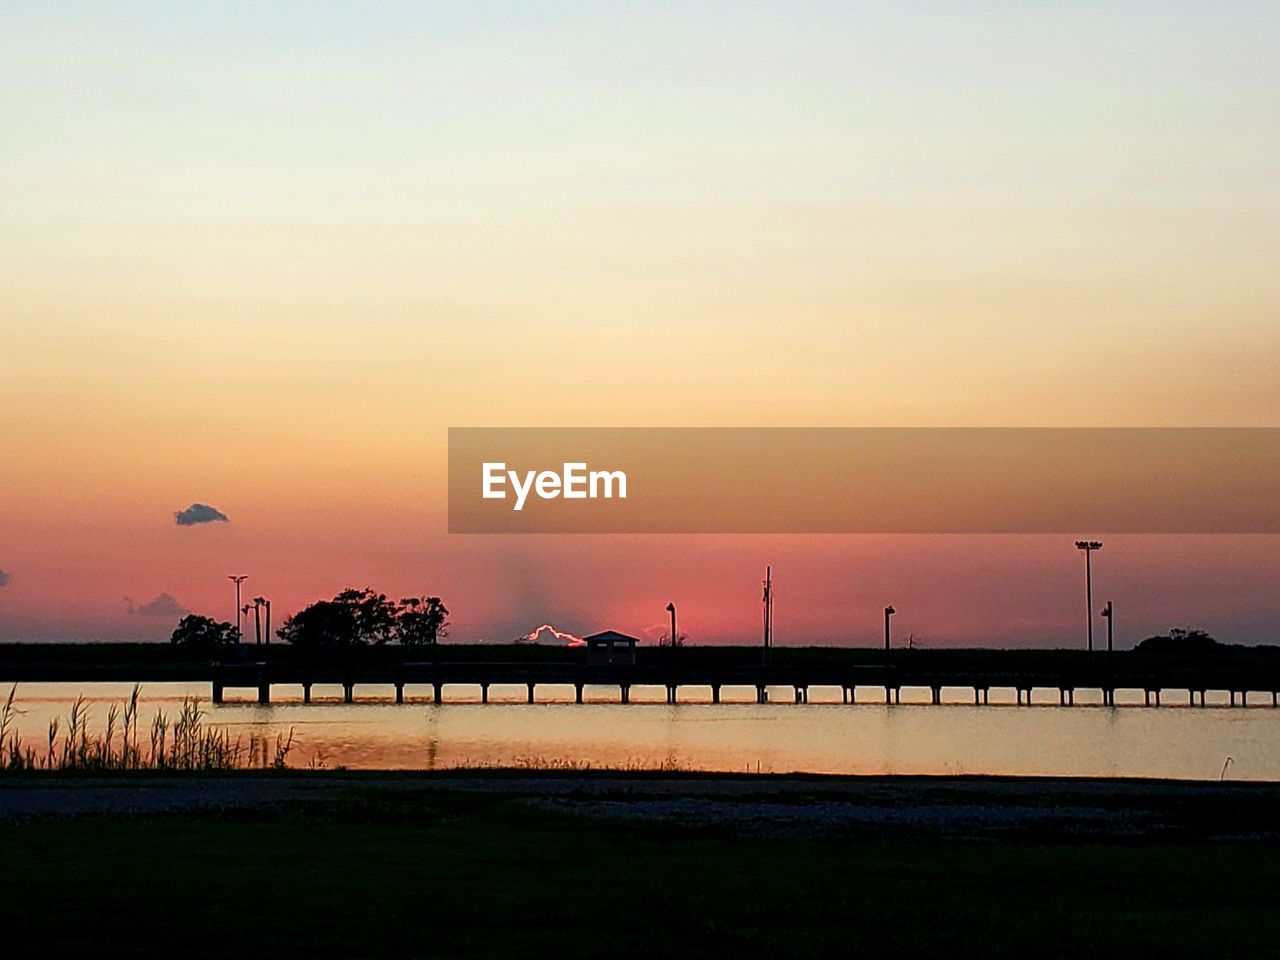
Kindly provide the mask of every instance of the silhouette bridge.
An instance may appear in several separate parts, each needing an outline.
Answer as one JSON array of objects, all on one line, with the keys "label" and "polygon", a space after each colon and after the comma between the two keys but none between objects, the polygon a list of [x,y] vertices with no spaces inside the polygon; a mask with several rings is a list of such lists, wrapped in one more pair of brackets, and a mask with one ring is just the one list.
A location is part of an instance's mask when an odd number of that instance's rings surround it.
[{"label": "silhouette bridge", "polygon": [[381,647],[311,652],[279,644],[242,646],[222,658],[155,643],[0,644],[0,682],[172,682],[209,684],[214,703],[222,703],[226,691],[253,690],[262,703],[300,690],[306,702],[317,685],[340,687],[345,701],[354,702],[357,690],[383,700],[390,691],[403,703],[407,686],[429,687],[435,702],[446,702],[464,684],[488,703],[491,686],[523,687],[528,702],[537,702],[541,687],[569,688],[580,702],[610,701],[631,702],[633,688],[665,689],[669,704],[690,700],[720,702],[722,692],[732,689],[731,700],[808,702],[810,689],[840,690],[842,702],[900,703],[905,690],[910,702],[987,704],[992,690],[1001,691],[996,702],[1045,703],[1074,704],[1083,691],[1088,702],[1115,705],[1117,692],[1152,706],[1217,702],[1244,705],[1280,702],[1280,649],[1259,647],[1206,656],[1021,649],[904,650],[822,647],[772,648],[766,661],[759,647],[639,648],[633,664],[592,664],[579,650],[521,645],[444,644],[425,648]]},{"label": "silhouette bridge", "polygon": [[1186,704],[1205,706],[1208,692],[1227,693],[1231,705],[1248,705],[1249,694],[1268,695],[1272,706],[1280,705],[1280,669],[1239,671],[1226,668],[1113,667],[1105,663],[1014,670],[947,668],[895,664],[763,666],[683,666],[676,664],[592,667],[581,663],[407,662],[390,665],[286,665],[265,663],[219,663],[210,676],[213,703],[222,703],[225,689],[255,689],[260,703],[269,703],[273,686],[301,688],[304,702],[310,702],[314,684],[342,686],[344,702],[354,702],[356,685],[392,687],[397,703],[403,703],[406,685],[431,686],[435,703],[445,702],[445,687],[460,685],[480,688],[482,702],[488,703],[490,686],[525,686],[528,703],[535,703],[538,686],[570,686],[581,704],[587,687],[610,687],[618,691],[617,702],[629,703],[633,687],[666,688],[666,703],[677,704],[682,688],[709,690],[712,703],[720,703],[723,688],[753,688],[757,704],[769,702],[774,691],[795,703],[808,703],[810,687],[839,688],[844,704],[856,703],[876,692],[873,702],[900,703],[902,689],[928,690],[931,704],[943,704],[943,690],[971,692],[973,704],[988,704],[991,689],[1015,691],[1018,704],[1031,705],[1034,691],[1056,691],[1060,705],[1074,705],[1078,690],[1098,692],[1104,705],[1114,705],[1117,690],[1142,693],[1146,706],[1160,706],[1167,692],[1184,692]]}]

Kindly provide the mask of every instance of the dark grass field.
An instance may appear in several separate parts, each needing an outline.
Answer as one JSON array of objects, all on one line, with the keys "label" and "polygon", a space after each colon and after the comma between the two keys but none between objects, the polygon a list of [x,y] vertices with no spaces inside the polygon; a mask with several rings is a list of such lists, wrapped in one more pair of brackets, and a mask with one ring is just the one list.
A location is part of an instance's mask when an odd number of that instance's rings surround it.
[{"label": "dark grass field", "polygon": [[1027,836],[975,839],[953,834],[863,832],[821,837],[770,837],[548,811],[501,792],[400,791],[353,784],[315,804],[273,804],[265,809],[23,819],[0,821],[0,955],[11,958],[68,956],[575,957],[919,956],[1254,956],[1275,955],[1280,849],[1275,843],[1196,839],[1096,840]]}]

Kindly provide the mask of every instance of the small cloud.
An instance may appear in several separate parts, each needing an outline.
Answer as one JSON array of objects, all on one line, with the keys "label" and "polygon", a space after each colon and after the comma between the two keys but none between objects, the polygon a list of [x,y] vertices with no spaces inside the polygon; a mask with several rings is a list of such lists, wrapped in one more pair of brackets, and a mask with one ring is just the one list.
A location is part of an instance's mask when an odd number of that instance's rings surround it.
[{"label": "small cloud", "polygon": [[129,614],[148,616],[180,617],[190,612],[178,600],[168,593],[161,593],[153,599],[141,604],[137,604],[129,597],[124,598]]},{"label": "small cloud", "polygon": [[201,503],[193,503],[188,508],[175,512],[174,517],[178,526],[187,526],[212,522],[229,522],[229,518],[223,513],[212,506]]},{"label": "small cloud", "polygon": [[10,574],[4,570],[0,568],[0,587],[4,587],[9,583],[10,579]]},{"label": "small cloud", "polygon": [[553,625],[544,623],[528,633],[517,638],[513,641],[518,644],[539,644],[555,646],[580,646],[586,644],[583,639],[569,632],[556,629]]}]

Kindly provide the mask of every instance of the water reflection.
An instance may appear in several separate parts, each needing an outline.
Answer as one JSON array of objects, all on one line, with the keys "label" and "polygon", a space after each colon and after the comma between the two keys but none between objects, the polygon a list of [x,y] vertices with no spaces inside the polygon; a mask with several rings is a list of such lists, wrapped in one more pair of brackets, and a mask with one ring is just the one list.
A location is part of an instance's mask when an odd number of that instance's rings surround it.
[{"label": "water reflection", "polygon": [[[729,771],[919,774],[1095,775],[1218,779],[1228,755],[1230,779],[1280,779],[1280,710],[1260,705],[1245,709],[1225,707],[1225,696],[1207,708],[1170,705],[1157,709],[1142,708],[1140,692],[1110,709],[1081,693],[1074,708],[1058,707],[1056,692],[1043,691],[1032,707],[1019,707],[993,690],[990,706],[973,707],[970,690],[944,690],[944,707],[927,706],[929,691],[904,690],[902,705],[884,706],[882,689],[859,688],[857,706],[841,705],[839,688],[812,688],[809,705],[793,705],[789,687],[775,690],[769,704],[755,704],[753,687],[725,688],[721,705],[710,704],[710,691],[681,690],[681,704],[667,705],[663,687],[635,687],[630,705],[619,705],[616,688],[588,687],[585,705],[575,705],[573,686],[539,686],[535,705],[526,704],[524,686],[490,687],[490,704],[482,705],[479,687],[447,686],[443,705],[430,703],[431,687],[406,687],[407,704],[397,707],[390,689],[356,687],[357,704],[343,705],[341,687],[315,687],[312,705],[303,705],[300,691],[273,687],[273,704],[264,707],[245,699],[211,707],[205,685],[149,684],[142,687],[143,724],[159,709],[173,715],[185,695],[204,699],[206,720],[250,741],[272,742],[278,733],[294,732],[293,766],[430,769],[476,766],[670,768]],[[109,703],[126,699],[130,684],[25,684],[18,687],[16,728],[30,744],[42,749],[51,719],[64,716],[77,694],[91,701],[90,727],[101,726]]]}]

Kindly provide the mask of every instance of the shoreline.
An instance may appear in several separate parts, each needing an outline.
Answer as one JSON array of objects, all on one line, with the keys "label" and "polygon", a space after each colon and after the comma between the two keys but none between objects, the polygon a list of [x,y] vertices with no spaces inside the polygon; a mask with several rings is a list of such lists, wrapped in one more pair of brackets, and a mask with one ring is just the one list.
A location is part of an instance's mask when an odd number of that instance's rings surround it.
[{"label": "shoreline", "polygon": [[584,825],[611,822],[722,830],[731,834],[777,837],[889,832],[947,836],[1009,836],[1103,840],[1169,839],[1208,841],[1280,842],[1280,783],[1045,777],[938,776],[869,776],[602,771],[533,771],[488,769],[437,771],[259,771],[192,774],[144,771],[109,774],[42,772],[0,776],[0,824],[50,818],[198,815],[238,816],[295,810],[358,809],[380,817],[390,808],[409,816],[447,796],[481,804],[499,803],[564,815]]}]

